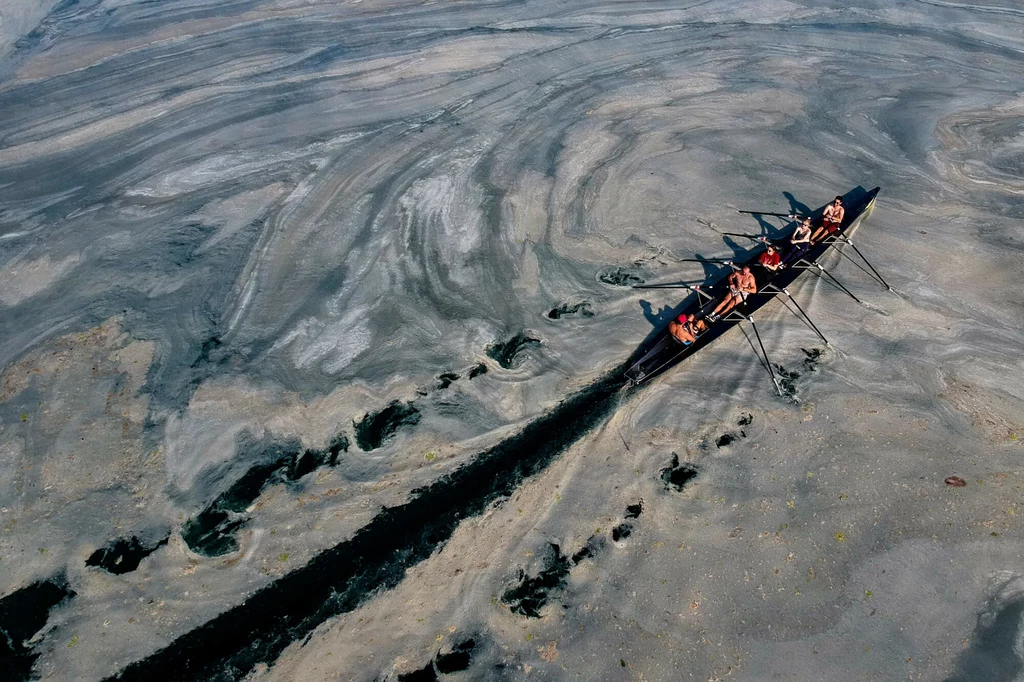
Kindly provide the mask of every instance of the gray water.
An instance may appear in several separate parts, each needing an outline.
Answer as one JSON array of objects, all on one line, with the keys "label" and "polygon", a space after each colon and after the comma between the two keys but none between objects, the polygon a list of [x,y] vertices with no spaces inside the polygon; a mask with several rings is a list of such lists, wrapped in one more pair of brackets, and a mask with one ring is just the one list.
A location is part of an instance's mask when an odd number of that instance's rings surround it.
[{"label": "gray water", "polygon": [[[810,361],[821,341],[778,305],[757,320],[773,361],[793,373],[798,404],[778,399],[742,334],[734,332],[585,429],[511,497],[460,525],[392,588],[320,623],[313,635],[256,668],[259,679],[391,679],[424,666],[441,650],[473,637],[471,678],[630,679],[972,679],[992,669],[1012,680],[1024,656],[981,620],[1023,568],[1016,508],[1021,481],[1023,309],[1015,276],[1024,246],[1024,8],[1013,2],[391,2],[7,1],[0,13],[0,430],[0,597],[61,575],[76,594],[53,608],[29,649],[35,675],[100,680],[150,656],[357,533],[379,514],[504,442],[619,366],[681,295],[608,284],[610,272],[646,281],[702,279],[711,272],[675,258],[728,256],[752,245],[720,232],[759,232],[763,225],[735,210],[815,208],[858,185],[883,191],[854,240],[897,292],[887,292],[845,260],[835,270],[866,306],[809,279],[793,292],[836,347]],[[508,610],[500,595],[542,569],[552,542],[570,555],[600,536],[603,549],[574,565],[537,620]],[[212,505],[230,510],[237,549],[203,553],[182,539],[182,528]],[[156,548],[120,576],[85,561],[120,537]],[[396,401],[417,413],[364,449],[356,425]],[[344,436],[352,443],[334,462],[288,473],[281,467]],[[661,479],[674,454],[700,472],[681,492]],[[628,538],[611,539],[629,504],[645,503]],[[532,340],[505,357],[498,346],[516,337]],[[948,475],[964,477],[966,488],[947,488]]]}]

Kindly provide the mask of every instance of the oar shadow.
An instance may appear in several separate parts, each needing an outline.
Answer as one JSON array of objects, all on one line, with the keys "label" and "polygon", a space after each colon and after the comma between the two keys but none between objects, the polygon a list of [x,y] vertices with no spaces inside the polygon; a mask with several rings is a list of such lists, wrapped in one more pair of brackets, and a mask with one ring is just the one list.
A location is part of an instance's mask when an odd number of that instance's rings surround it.
[{"label": "oar shadow", "polygon": [[731,258],[734,260],[742,260],[747,254],[747,248],[731,236],[727,235],[723,235],[723,242],[732,252]]},{"label": "oar shadow", "polygon": [[[781,239],[790,232],[793,221],[787,219],[779,218],[784,221],[782,226],[776,226],[770,222],[763,216],[759,214],[752,214],[752,216],[757,222],[760,229],[759,236],[767,238],[774,241]],[[722,238],[732,249],[734,241],[728,235]]]},{"label": "oar shadow", "polygon": [[758,223],[761,230],[762,235],[770,238],[774,235],[772,234],[777,228],[772,224],[762,215],[755,214],[754,217]]},{"label": "oar shadow", "polygon": [[[711,284],[732,270],[727,265],[711,262],[702,262],[701,264],[703,271],[703,284]],[[740,247],[734,243],[732,244],[727,243],[734,252],[730,258],[734,260],[741,255],[745,255]],[[720,258],[720,256],[707,256],[698,252],[694,254],[695,258],[707,261],[713,258]]]},{"label": "oar shadow", "polygon": [[[810,208],[806,205],[796,199],[792,193],[783,191],[783,195],[789,203],[793,213],[805,216],[810,216],[815,223],[818,223],[824,210],[825,206],[815,210]],[[863,201],[868,192],[863,186],[858,186],[842,195],[844,205],[848,207],[856,205]],[[826,197],[826,201],[830,202],[836,195],[830,195]]]}]

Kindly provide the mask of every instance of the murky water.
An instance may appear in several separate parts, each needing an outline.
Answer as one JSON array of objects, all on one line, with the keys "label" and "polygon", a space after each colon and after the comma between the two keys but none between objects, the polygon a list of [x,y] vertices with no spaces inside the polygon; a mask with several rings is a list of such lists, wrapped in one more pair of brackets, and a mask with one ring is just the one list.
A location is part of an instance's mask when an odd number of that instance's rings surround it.
[{"label": "murky water", "polygon": [[[480,676],[603,679],[609,669],[650,679],[737,677],[748,679],[960,678],[974,670],[1019,671],[1013,648],[977,620],[1021,567],[1015,509],[1024,397],[1019,386],[1024,315],[1015,278],[1024,245],[1024,9],[1009,0],[976,1],[408,2],[11,1],[0,12],[0,439],[0,600],[0,629],[12,633],[4,607],[41,593],[28,636],[17,635],[18,673],[79,680],[124,677],[315,679],[391,679],[456,656]],[[812,281],[793,292],[836,347],[830,349],[778,306],[757,324],[800,405],[779,401],[743,338],[734,333],[625,400],[614,373],[681,296],[629,288],[632,283],[703,279],[718,269],[679,258],[731,256],[752,245],[721,233],[779,228],[735,210],[813,208],[856,186],[884,188],[855,241],[899,294],[888,293],[844,260],[834,270],[865,305]],[[552,543],[570,564],[535,622],[500,601],[521,576],[540,576]],[[234,644],[211,647],[215,624],[231,621]],[[639,498],[644,511],[625,535],[612,533]],[[953,474],[969,482],[955,492],[941,482]],[[602,546],[575,564],[574,551]]]}]

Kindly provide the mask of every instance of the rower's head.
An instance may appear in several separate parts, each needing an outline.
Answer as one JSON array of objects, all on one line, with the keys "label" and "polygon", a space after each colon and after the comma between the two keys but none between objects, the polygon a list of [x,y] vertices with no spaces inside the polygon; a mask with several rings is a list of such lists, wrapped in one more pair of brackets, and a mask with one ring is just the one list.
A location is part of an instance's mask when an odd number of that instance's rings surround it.
[{"label": "rower's head", "polygon": [[770,244],[767,244],[766,249],[768,253],[775,253],[776,251],[776,247],[772,244],[768,243]]},{"label": "rower's head", "polygon": [[843,201],[842,196],[836,196],[833,203],[838,206],[838,205],[842,205]]},{"label": "rower's head", "polygon": [[678,316],[677,320],[684,324],[688,322],[693,321],[694,317],[692,314],[683,313]]},{"label": "rower's head", "polygon": [[809,216],[803,218],[802,225],[803,226],[808,228],[812,226],[812,221],[810,217]]},{"label": "rower's head", "polygon": [[742,273],[747,275],[751,274],[751,270],[749,266],[744,266],[742,269]]}]

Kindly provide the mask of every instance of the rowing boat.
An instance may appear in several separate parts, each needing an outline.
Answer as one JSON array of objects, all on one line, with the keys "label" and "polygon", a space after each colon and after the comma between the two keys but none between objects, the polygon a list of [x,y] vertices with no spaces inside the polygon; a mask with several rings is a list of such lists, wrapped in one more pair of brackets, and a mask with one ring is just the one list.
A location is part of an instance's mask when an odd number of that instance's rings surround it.
[{"label": "rowing boat", "polygon": [[[710,344],[732,328],[744,321],[752,321],[752,314],[782,293],[789,297],[787,289],[807,268],[829,275],[820,265],[820,259],[835,246],[844,243],[856,228],[861,218],[869,214],[880,188],[868,191],[859,187],[842,196],[845,212],[843,223],[837,233],[813,246],[794,263],[775,273],[755,266],[762,249],[748,253],[745,260],[735,259],[731,262],[737,269],[749,264],[757,282],[757,291],[731,313],[713,324],[689,345],[684,346],[669,333],[667,324],[638,348],[631,357],[628,369],[623,373],[628,385],[633,386],[645,383],[665,372]],[[726,272],[721,278],[706,285],[694,286],[681,285],[692,290],[694,294],[680,311],[700,317],[713,307],[728,288]],[[785,244],[795,226],[780,237],[771,240],[779,244]],[[823,207],[810,215],[815,223],[819,225]]]}]

